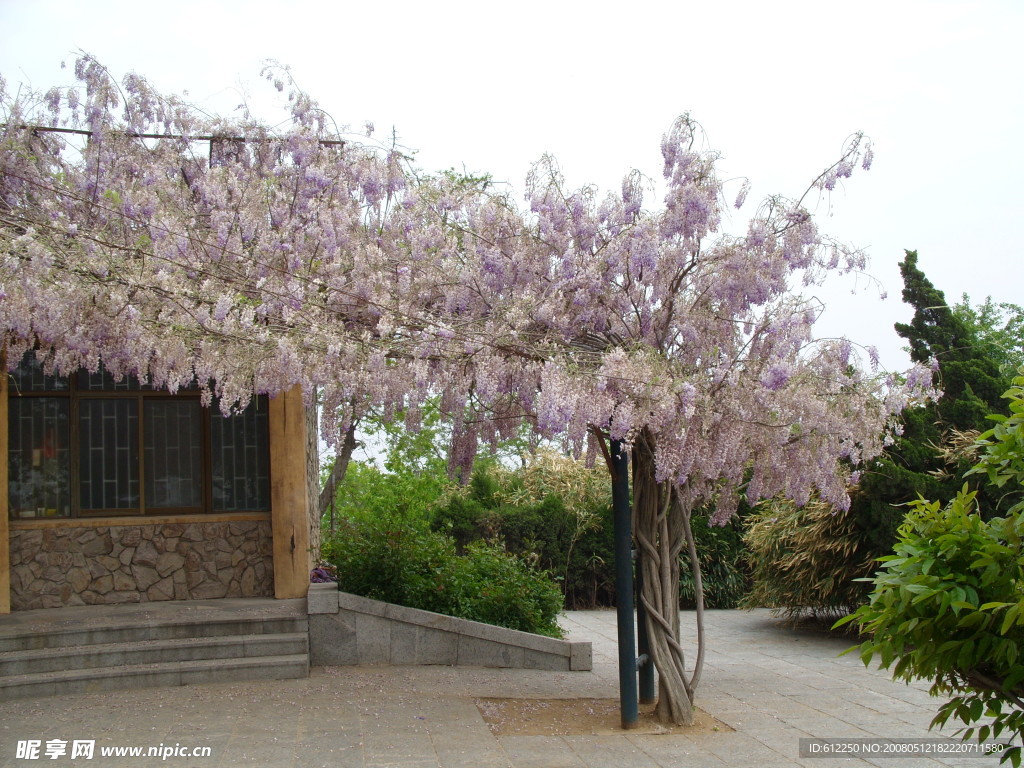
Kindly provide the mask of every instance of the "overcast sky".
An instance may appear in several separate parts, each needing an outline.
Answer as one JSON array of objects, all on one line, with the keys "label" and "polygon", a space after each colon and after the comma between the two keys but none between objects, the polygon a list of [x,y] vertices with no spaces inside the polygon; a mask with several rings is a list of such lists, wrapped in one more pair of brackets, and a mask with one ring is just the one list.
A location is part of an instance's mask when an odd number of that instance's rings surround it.
[{"label": "overcast sky", "polygon": [[[723,152],[724,177],[749,176],[753,186],[747,207],[769,193],[798,197],[817,174],[837,158],[847,135],[862,129],[873,139],[876,157],[871,172],[857,174],[817,208],[823,230],[869,251],[871,273],[890,294],[885,302],[867,281],[844,278],[819,293],[828,304],[820,335],[840,335],[880,348],[885,366],[902,369],[908,363],[891,324],[909,318],[896,265],[906,248],[919,250],[921,267],[952,303],[965,291],[977,302],[987,296],[1024,305],[1020,228],[1024,202],[1024,55],[1024,4],[1020,0],[805,2],[507,2],[256,2],[0,0],[0,69],[11,89],[21,82],[40,89],[71,83],[70,65],[79,49],[93,54],[117,76],[134,70],[165,91],[187,91],[192,102],[224,113],[245,98],[271,123],[282,118],[276,92],[258,74],[268,58],[289,65],[296,80],[340,122],[358,128],[370,120],[381,137],[395,133],[426,171],[451,167],[490,174],[521,192],[528,167],[546,152],[556,156],[570,184],[615,189],[629,168],[660,177],[659,139],[677,115],[688,111],[704,126],[710,146]],[[725,229],[740,231],[738,218]]]}]

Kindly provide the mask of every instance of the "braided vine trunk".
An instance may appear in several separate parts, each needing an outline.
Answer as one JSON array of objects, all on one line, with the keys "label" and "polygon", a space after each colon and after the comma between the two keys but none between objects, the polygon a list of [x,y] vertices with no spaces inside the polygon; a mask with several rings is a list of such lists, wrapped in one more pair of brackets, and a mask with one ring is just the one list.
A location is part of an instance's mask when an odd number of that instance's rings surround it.
[{"label": "braided vine trunk", "polygon": [[[662,722],[683,725],[693,724],[695,693],[703,660],[703,607],[702,586],[690,520],[690,506],[675,484],[658,482],[655,475],[654,446],[650,435],[645,431],[635,442],[633,452],[633,508],[634,538],[642,553],[643,591],[639,597],[646,611],[646,624],[650,646],[649,653],[657,671],[659,688],[656,712]],[[680,556],[685,548],[693,565],[697,599],[698,651],[693,674],[687,674],[685,655],[680,640],[679,584],[680,578]]]}]

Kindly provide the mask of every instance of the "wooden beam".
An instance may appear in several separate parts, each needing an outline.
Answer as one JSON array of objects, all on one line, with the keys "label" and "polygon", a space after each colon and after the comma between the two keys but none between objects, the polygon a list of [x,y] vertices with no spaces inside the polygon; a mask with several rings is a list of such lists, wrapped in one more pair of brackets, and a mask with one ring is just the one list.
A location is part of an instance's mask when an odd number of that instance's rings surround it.
[{"label": "wooden beam", "polygon": [[310,552],[309,503],[306,460],[307,417],[300,388],[296,387],[269,401],[270,462],[271,482],[271,510],[273,537],[274,596],[279,599],[300,598],[307,595],[311,566]]},{"label": "wooden beam", "polygon": [[208,524],[206,523],[249,521],[271,521],[271,515],[267,512],[225,512],[221,513],[179,514],[164,515],[91,517],[69,518],[15,519],[10,521],[9,526],[11,531],[43,529],[82,528],[144,526],[185,525],[195,523]]},{"label": "wooden beam", "polygon": [[6,366],[6,352],[0,348],[0,614],[9,614],[11,609],[10,548],[9,530],[8,443],[8,374]]}]

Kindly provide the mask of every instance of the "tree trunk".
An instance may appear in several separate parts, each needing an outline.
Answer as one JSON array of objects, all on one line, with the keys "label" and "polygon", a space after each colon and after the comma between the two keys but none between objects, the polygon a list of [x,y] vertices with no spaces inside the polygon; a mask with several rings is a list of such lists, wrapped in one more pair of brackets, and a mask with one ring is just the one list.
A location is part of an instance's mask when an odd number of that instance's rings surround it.
[{"label": "tree trunk", "polygon": [[[343,480],[353,453],[358,444],[355,438],[356,423],[354,419],[346,433],[335,460],[331,473],[320,492],[319,499],[319,513],[321,520],[329,507],[333,507],[337,488]],[[335,522],[332,508],[330,524],[330,531],[333,535],[335,529]]]},{"label": "tree trunk", "polygon": [[635,441],[633,452],[633,477],[634,537],[642,551],[643,591],[640,597],[647,612],[647,627],[651,658],[658,672],[659,694],[655,711],[662,722],[683,725],[693,724],[695,688],[703,659],[703,617],[699,570],[695,572],[698,588],[698,661],[692,677],[687,675],[684,652],[680,643],[679,582],[681,552],[686,546],[692,563],[696,565],[695,548],[689,524],[688,504],[681,498],[677,485],[656,481],[653,437],[645,430]]},{"label": "tree trunk", "polygon": [[685,504],[678,503],[678,512],[683,518],[685,540],[694,581],[695,603],[695,611],[697,638],[697,655],[692,676],[689,682],[690,689],[695,692],[701,675],[705,653],[704,612],[704,601],[702,575],[695,540],[692,529],[692,516],[690,506]]}]

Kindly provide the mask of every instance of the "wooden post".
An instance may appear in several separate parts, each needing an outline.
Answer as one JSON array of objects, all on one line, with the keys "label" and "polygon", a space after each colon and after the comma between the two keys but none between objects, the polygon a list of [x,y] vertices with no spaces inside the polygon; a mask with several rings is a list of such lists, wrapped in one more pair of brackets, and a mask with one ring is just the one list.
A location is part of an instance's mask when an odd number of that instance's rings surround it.
[{"label": "wooden post", "polygon": [[8,457],[8,373],[6,367],[6,352],[0,348],[0,614],[7,614],[11,611],[9,518]]},{"label": "wooden post", "polygon": [[275,597],[281,599],[306,597],[308,589],[311,566],[310,553],[309,503],[306,460],[307,418],[300,387],[296,387],[269,401],[269,424],[274,583]]}]

